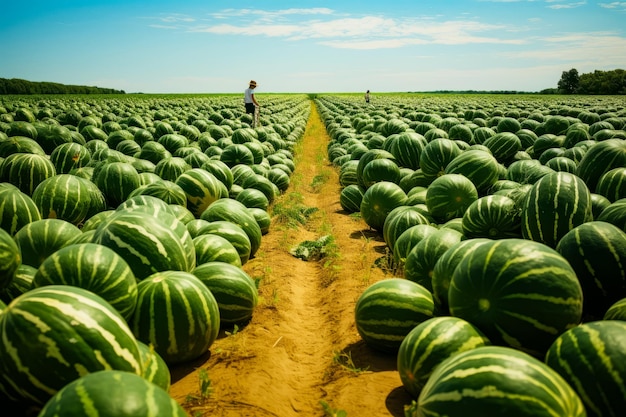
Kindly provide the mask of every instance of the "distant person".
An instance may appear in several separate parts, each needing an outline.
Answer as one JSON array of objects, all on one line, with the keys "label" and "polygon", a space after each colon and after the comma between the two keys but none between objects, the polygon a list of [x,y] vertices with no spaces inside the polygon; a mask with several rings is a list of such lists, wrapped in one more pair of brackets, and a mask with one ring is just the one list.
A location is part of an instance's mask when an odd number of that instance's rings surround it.
[{"label": "distant person", "polygon": [[245,90],[244,95],[244,99],[246,114],[252,114],[254,119],[256,119],[256,109],[260,106],[256,99],[254,94],[254,90],[257,85],[256,81],[250,80],[249,87]]},{"label": "distant person", "polygon": [[370,90],[367,90],[365,94],[365,102],[368,103],[370,102]]}]

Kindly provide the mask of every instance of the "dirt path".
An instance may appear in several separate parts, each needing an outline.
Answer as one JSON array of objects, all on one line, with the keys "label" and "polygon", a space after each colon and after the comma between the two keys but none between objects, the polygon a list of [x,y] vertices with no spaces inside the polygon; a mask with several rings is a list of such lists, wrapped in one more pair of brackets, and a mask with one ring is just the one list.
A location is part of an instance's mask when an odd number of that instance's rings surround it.
[{"label": "dirt path", "polygon": [[[313,207],[319,209],[303,224],[293,228],[284,221],[285,216],[275,216],[270,232],[263,237],[261,247],[254,258],[243,267],[259,284],[260,301],[252,320],[244,327],[222,335],[211,348],[210,354],[200,360],[172,370],[173,382],[170,392],[193,416],[325,416],[321,400],[334,410],[343,410],[353,417],[403,416],[403,404],[410,402],[402,387],[396,370],[395,357],[382,355],[371,350],[361,341],[354,324],[354,305],[364,288],[385,276],[373,263],[385,248],[380,237],[368,231],[367,225],[360,219],[348,216],[339,205],[339,174],[326,160],[326,146],[330,140],[313,105],[304,137],[295,150],[296,166],[290,188],[274,203],[274,215],[282,208]],[[302,261],[289,254],[290,248],[305,240],[315,240],[324,235],[331,235],[334,239],[326,258],[319,261]],[[199,371],[205,369],[213,389],[208,397],[202,398]]]}]

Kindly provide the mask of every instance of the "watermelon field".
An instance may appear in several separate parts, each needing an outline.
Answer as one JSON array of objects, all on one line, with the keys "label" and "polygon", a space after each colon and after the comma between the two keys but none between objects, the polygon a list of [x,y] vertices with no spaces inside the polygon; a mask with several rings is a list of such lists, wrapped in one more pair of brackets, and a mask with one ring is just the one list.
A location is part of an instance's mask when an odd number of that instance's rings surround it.
[{"label": "watermelon field", "polygon": [[0,96],[0,404],[14,416],[370,416],[419,417],[444,416],[597,417],[622,416],[626,403],[626,101],[617,96],[379,94],[366,104],[361,94],[262,94],[258,124],[246,114],[239,95],[141,95]]}]

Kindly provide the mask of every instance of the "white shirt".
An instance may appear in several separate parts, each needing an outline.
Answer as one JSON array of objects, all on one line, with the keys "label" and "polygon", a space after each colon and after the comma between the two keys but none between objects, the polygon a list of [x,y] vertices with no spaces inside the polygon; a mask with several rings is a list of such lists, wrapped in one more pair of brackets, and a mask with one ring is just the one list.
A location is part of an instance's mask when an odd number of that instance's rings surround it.
[{"label": "white shirt", "polygon": [[254,103],[253,99],[252,97],[254,93],[254,89],[250,88],[247,88],[244,93],[244,102],[247,103]]}]

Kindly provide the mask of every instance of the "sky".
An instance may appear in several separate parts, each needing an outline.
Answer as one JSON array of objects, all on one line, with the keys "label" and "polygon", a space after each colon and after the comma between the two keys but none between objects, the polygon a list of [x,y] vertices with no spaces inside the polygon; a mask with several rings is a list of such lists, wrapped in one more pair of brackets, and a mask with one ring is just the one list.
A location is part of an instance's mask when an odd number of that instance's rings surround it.
[{"label": "sky", "polygon": [[252,78],[259,84],[255,93],[287,93],[396,92],[450,90],[509,90],[533,92],[556,87],[563,72],[574,68],[581,74],[601,70],[626,69],[626,1],[512,0],[456,0],[300,1],[296,0],[214,1],[209,0],[169,1],[164,0],[20,1],[1,0],[0,29],[0,78],[16,78],[119,89],[131,93],[235,93],[243,91]]}]

